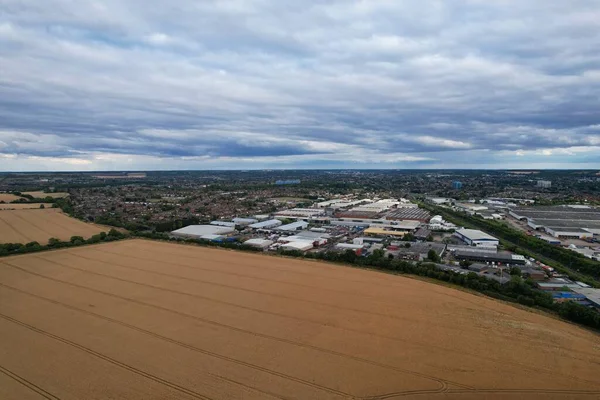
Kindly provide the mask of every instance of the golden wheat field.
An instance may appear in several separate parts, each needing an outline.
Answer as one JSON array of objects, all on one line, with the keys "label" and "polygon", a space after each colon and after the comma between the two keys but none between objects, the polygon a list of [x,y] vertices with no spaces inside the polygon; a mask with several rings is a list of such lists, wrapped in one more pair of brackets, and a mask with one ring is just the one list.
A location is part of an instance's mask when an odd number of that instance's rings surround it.
[{"label": "golden wheat field", "polygon": [[51,399],[522,399],[597,399],[600,395],[600,341],[597,335],[563,322],[471,294],[409,278],[327,264],[143,240],[124,241],[4,258],[0,259],[0,399],[46,398]]},{"label": "golden wheat field", "polygon": [[0,201],[2,201],[6,203],[9,203],[16,200],[20,199],[21,197],[13,195],[14,194],[4,193],[0,193]]},{"label": "golden wheat field", "polygon": [[63,198],[69,196],[69,194],[65,192],[46,193],[41,191],[34,191],[30,192],[23,192],[23,194],[30,195],[34,197],[35,198],[42,198],[42,199],[47,197],[58,198]]},{"label": "golden wheat field", "polygon": [[63,240],[68,240],[73,236],[81,236],[86,239],[98,233],[108,231],[110,228],[92,224],[86,223],[66,215],[59,209],[48,208],[40,209],[38,204],[38,209],[28,209],[0,210],[0,243],[20,243],[24,244],[29,242],[36,241],[42,244],[46,244],[50,238],[57,238]]}]

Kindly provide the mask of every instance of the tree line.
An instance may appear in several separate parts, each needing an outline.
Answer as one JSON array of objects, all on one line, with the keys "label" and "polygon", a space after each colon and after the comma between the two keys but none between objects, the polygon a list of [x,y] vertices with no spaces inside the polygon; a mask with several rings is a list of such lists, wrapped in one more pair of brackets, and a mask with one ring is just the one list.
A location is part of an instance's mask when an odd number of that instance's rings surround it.
[{"label": "tree line", "polygon": [[47,244],[43,245],[36,241],[33,241],[25,244],[17,243],[10,243],[0,244],[0,257],[21,254],[37,252],[53,249],[79,246],[119,240],[129,237],[129,236],[112,228],[108,233],[104,232],[94,235],[87,240],[80,236],[72,236],[67,242],[56,238],[50,238]]}]

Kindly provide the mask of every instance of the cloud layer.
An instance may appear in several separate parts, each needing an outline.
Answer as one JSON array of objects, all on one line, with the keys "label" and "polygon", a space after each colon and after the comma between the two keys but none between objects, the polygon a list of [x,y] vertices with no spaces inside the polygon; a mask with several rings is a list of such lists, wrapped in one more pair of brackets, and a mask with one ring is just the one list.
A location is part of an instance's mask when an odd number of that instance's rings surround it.
[{"label": "cloud layer", "polygon": [[238,168],[481,168],[600,167],[600,6],[596,0],[574,0],[567,2],[488,0],[435,1],[431,0],[309,0],[298,2],[271,0],[173,0],[36,1],[0,0],[0,170]]}]

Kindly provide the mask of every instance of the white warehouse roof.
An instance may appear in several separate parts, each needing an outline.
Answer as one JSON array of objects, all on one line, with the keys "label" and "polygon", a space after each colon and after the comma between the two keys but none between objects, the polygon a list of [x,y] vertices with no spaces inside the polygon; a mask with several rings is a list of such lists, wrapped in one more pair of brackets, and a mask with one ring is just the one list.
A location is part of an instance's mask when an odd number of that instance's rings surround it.
[{"label": "white warehouse roof", "polygon": [[249,239],[242,244],[247,245],[262,248],[264,248],[269,247],[272,243],[273,245],[273,241],[264,239],[256,238],[254,239]]},{"label": "white warehouse roof", "polygon": [[237,224],[240,225],[247,225],[259,222],[257,219],[251,218],[234,218],[232,221]]},{"label": "white warehouse roof", "polygon": [[228,227],[219,226],[213,225],[192,225],[170,232],[174,235],[178,236],[199,237],[209,235],[222,235],[231,233],[235,232],[235,229]]},{"label": "white warehouse roof", "polygon": [[299,229],[303,229],[308,227],[308,223],[304,221],[298,221],[293,223],[292,223],[278,227],[277,230],[284,231],[295,231]]},{"label": "white warehouse roof", "polygon": [[268,229],[277,227],[283,224],[282,223],[282,222],[276,219],[273,219],[265,221],[249,225],[250,228],[255,229]]},{"label": "white warehouse roof", "polygon": [[212,225],[219,226],[235,228],[236,224],[235,222],[221,221],[212,221],[210,224]]},{"label": "white warehouse roof", "polygon": [[498,241],[500,240],[486,233],[479,230],[467,229],[461,229],[457,231],[456,232],[456,233],[472,241],[486,240],[493,241]]},{"label": "white warehouse roof", "polygon": [[345,243],[339,243],[337,244],[336,244],[335,248],[340,249],[345,249],[356,250],[363,249],[364,247],[364,245],[355,244]]},{"label": "white warehouse roof", "polygon": [[306,251],[311,249],[315,246],[314,245],[313,241],[307,241],[297,240],[285,244],[280,247],[286,250],[295,250]]}]

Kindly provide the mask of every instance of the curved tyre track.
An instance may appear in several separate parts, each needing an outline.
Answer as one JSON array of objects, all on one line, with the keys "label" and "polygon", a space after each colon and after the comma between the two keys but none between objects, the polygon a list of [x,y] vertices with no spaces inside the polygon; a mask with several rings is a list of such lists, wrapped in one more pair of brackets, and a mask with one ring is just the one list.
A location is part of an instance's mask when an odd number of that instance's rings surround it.
[{"label": "curved tyre track", "polygon": [[[346,397],[354,397],[350,394],[339,391],[311,382],[266,368],[240,360],[235,359],[194,346],[144,329],[121,321],[51,299],[37,295],[0,283],[0,287],[4,287],[60,306],[92,316],[120,325],[191,350],[263,372],[313,387],[334,394]],[[459,386],[464,387],[465,385],[457,384],[453,382],[443,380],[430,375],[422,374],[369,360],[347,355],[333,351],[317,347],[260,334],[236,328],[239,331],[256,336],[272,339],[301,347],[319,351],[365,363],[385,369],[416,376],[432,380],[440,384],[440,388],[436,391],[443,391],[447,389],[447,382]],[[202,318],[157,306],[150,305],[131,299],[115,295],[107,294],[107,295],[165,311],[171,312],[189,318],[199,320],[205,322]],[[105,293],[66,282],[67,284],[103,294]],[[223,326],[220,324],[214,324],[218,326]]]},{"label": "curved tyre track", "polygon": [[[203,296],[142,283],[92,271],[81,269],[76,267],[68,266],[58,262],[35,256],[37,258],[64,268],[80,271],[80,272],[103,277],[127,283],[189,297],[196,298],[238,308],[274,316],[323,325],[320,321],[302,318],[298,317],[254,308],[214,299]],[[385,335],[348,328],[336,327],[338,329],[368,335],[402,343],[409,343],[415,346],[426,348],[434,348],[444,352],[475,357],[498,364],[514,365],[524,369],[544,374],[553,375],[553,371],[545,368],[531,366],[513,361],[512,362],[500,361],[493,358],[483,356],[479,354],[473,354],[463,351],[454,350],[428,343],[422,343],[414,341],[408,341]],[[264,335],[207,319],[201,319],[206,323],[248,333],[255,335],[302,346],[309,346],[304,344],[268,335]],[[591,383],[593,383],[579,377],[571,375],[563,374],[563,375],[575,380]],[[381,314],[384,317],[395,319],[402,321],[410,321],[409,317],[405,319]],[[318,349],[325,352],[331,353],[331,350],[311,346],[311,348]],[[465,387],[466,386],[450,381],[445,382]],[[84,287],[89,290],[96,291],[95,289]],[[146,305],[154,306],[148,303],[142,303]],[[375,315],[380,315],[379,313],[372,313]],[[62,282],[70,284],[69,282]],[[423,376],[429,378],[429,376]]]},{"label": "curved tyre track", "polygon": [[[36,273],[4,261],[4,264],[27,273],[60,283],[65,284],[123,300],[156,309],[193,319],[212,325],[231,330],[288,344],[321,352],[352,360],[361,362],[380,367],[381,368],[412,375],[432,380],[439,383],[444,387],[449,383],[464,387],[465,385],[446,380],[440,379],[434,376],[420,373],[414,371],[401,368],[350,355],[332,350],[290,340],[269,335],[255,332],[203,318],[164,307],[143,302],[135,299],[106,292],[70,282],[61,280]],[[196,297],[182,292],[173,291],[169,289],[162,289],[169,292]],[[161,289],[158,287],[136,283],[143,286],[148,286],[155,289]],[[135,282],[124,280],[130,284]],[[91,274],[104,275],[90,272]],[[114,279],[122,280],[119,277]]]},{"label": "curved tyre track", "polygon": [[28,324],[6,315],[0,313],[0,318],[20,326],[34,332],[48,337],[85,352],[93,356],[108,362],[114,365],[127,370],[141,376],[158,383],[195,398],[203,400],[214,400],[194,391],[146,372],[144,371],[95,351],[91,349],[81,345]]},{"label": "curved tyre track", "polygon": [[49,400],[62,400],[56,396],[26,379],[0,365],[0,372],[36,393],[45,398]]}]

